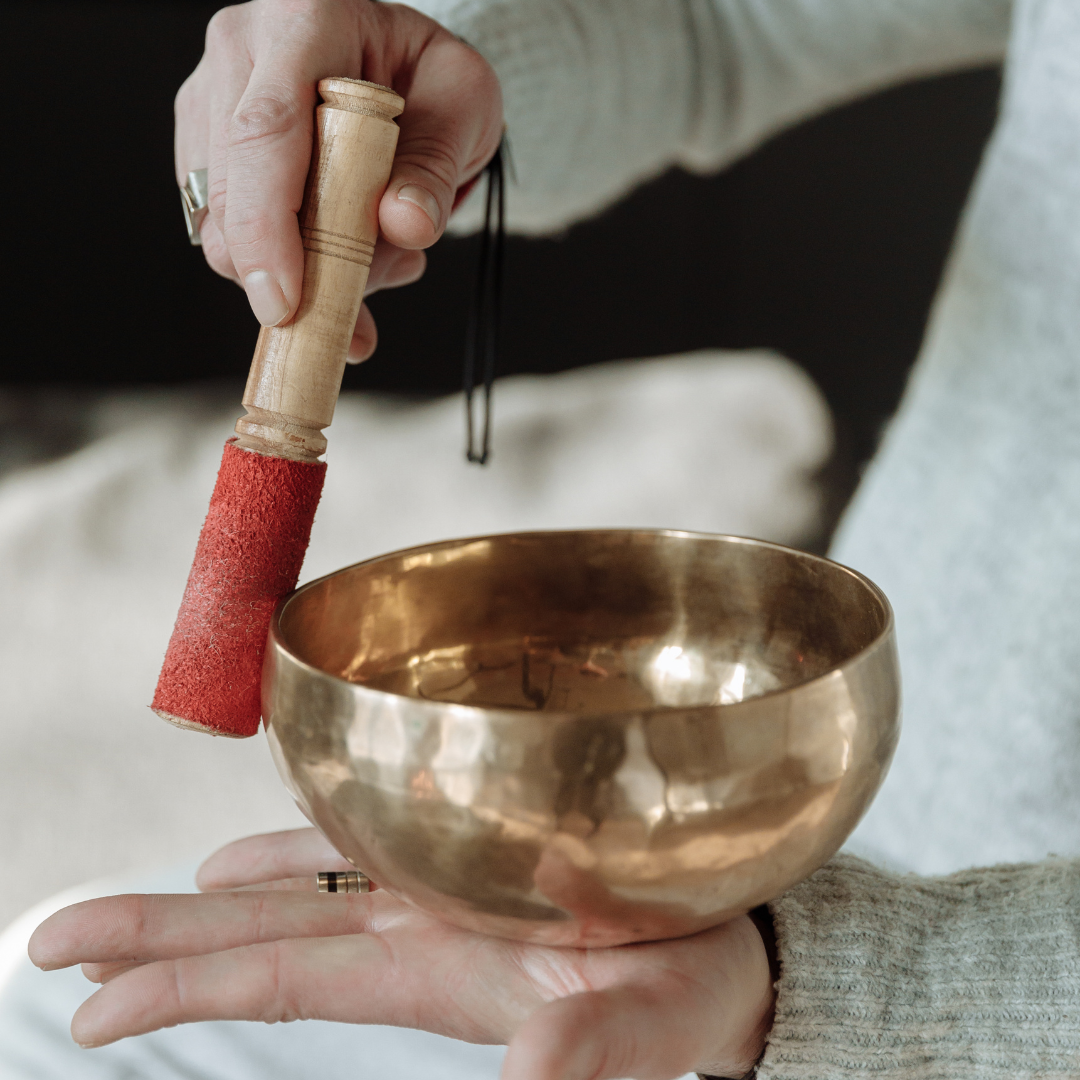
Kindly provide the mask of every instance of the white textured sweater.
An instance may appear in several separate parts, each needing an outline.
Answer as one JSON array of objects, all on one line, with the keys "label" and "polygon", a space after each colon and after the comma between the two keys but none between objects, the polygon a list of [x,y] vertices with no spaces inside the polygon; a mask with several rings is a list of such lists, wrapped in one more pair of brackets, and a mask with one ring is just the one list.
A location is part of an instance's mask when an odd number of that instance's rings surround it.
[{"label": "white textured sweater", "polygon": [[782,966],[776,1021],[760,1074],[769,1077],[1080,1077],[1080,770],[1080,4],[1075,0],[731,0],[427,0],[421,5],[489,57],[502,81],[518,180],[510,199],[511,222],[522,231],[550,230],[606,206],[634,184],[676,163],[702,169],[719,168],[781,127],[827,106],[906,78],[1007,57],[1003,113],[973,193],[920,359],[897,419],[842,525],[834,554],[877,580],[895,603],[906,697],[905,731],[890,779],[855,839],[855,849],[926,874],[1003,861],[1030,860],[1026,864],[929,878],[889,873],[843,856],[772,905]]}]

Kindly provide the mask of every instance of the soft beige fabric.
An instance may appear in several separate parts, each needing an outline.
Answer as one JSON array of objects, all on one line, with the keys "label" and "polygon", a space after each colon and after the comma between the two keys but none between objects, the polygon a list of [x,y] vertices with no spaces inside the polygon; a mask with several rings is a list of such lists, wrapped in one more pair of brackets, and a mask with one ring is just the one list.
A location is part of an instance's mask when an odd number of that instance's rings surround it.
[{"label": "soft beige fabric", "polygon": [[[57,889],[133,867],[177,863],[244,834],[303,824],[275,774],[262,737],[239,742],[176,730],[147,709],[241,387],[225,396],[148,394],[113,398],[97,408],[96,422],[114,433],[63,460],[13,476],[0,486],[0,818],[0,924]],[[459,397],[421,404],[346,394],[329,433],[328,476],[303,574],[306,580],[382,551],[452,536],[537,527],[642,525],[744,533],[797,542],[815,529],[819,497],[812,476],[831,450],[830,423],[820,393],[799,369],[772,354],[712,354],[610,365],[554,377],[506,379],[497,388],[494,461],[484,470],[463,462],[463,407]]]},{"label": "soft beige fabric", "polygon": [[889,874],[850,856],[840,857],[771,905],[783,967],[775,1026],[759,1075],[764,1080],[856,1080],[870,1077],[1073,1080],[1080,1074],[1080,861],[1063,859],[961,872],[940,879]]}]

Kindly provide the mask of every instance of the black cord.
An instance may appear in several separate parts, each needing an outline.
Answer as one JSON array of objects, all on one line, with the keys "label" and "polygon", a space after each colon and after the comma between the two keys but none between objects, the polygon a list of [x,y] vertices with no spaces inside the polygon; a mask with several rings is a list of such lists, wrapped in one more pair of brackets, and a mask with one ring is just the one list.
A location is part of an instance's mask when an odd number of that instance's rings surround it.
[{"label": "black cord", "polygon": [[[506,141],[504,137],[490,162],[485,168],[486,184],[485,218],[481,239],[475,291],[467,332],[464,363],[464,386],[467,434],[466,457],[469,462],[485,465],[490,456],[492,409],[492,387],[495,375],[501,315],[505,235],[505,165]],[[477,369],[482,367],[484,399],[482,430],[477,449],[473,401],[477,386]]]}]

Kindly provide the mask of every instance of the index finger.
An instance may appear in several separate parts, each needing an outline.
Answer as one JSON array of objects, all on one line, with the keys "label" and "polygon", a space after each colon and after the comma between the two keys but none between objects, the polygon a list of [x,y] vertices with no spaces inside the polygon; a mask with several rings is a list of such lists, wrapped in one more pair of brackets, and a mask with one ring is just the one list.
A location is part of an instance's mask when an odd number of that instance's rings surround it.
[{"label": "index finger", "polygon": [[376,901],[368,894],[323,894],[284,891],[276,892],[227,892],[207,894],[147,895],[132,894],[90,900],[61,910],[42,923],[31,937],[27,950],[33,963],[46,971],[80,964],[103,964],[171,959],[289,938],[362,934],[372,929],[372,907],[394,908],[395,902],[383,892]]},{"label": "index finger", "polygon": [[297,218],[311,157],[315,87],[308,81],[296,81],[279,73],[270,76],[265,65],[257,64],[229,123],[222,232],[238,277],[243,284],[256,317],[264,327],[284,323],[300,305],[304,260]]}]

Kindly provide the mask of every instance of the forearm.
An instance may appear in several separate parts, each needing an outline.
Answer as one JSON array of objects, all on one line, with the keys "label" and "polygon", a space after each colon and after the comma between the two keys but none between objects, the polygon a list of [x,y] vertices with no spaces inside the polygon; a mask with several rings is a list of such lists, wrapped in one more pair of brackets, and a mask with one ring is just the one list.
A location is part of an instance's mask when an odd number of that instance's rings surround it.
[{"label": "forearm", "polygon": [[909,78],[1001,59],[1007,40],[1011,0],[534,0],[414,0],[416,5],[479,48],[500,77],[518,182],[510,199],[511,224],[516,230],[538,232],[560,227],[609,205],[637,183],[678,162],[694,169],[718,169],[778,130],[827,107]]},{"label": "forearm", "polygon": [[967,871],[939,879],[887,874],[851,857],[840,857],[771,905],[781,966],[774,1026],[758,1076],[772,1080],[827,1080],[832,1077],[935,1078],[1009,1077],[1075,1078],[1080,1060],[1080,860],[1053,859],[1043,863]]}]

